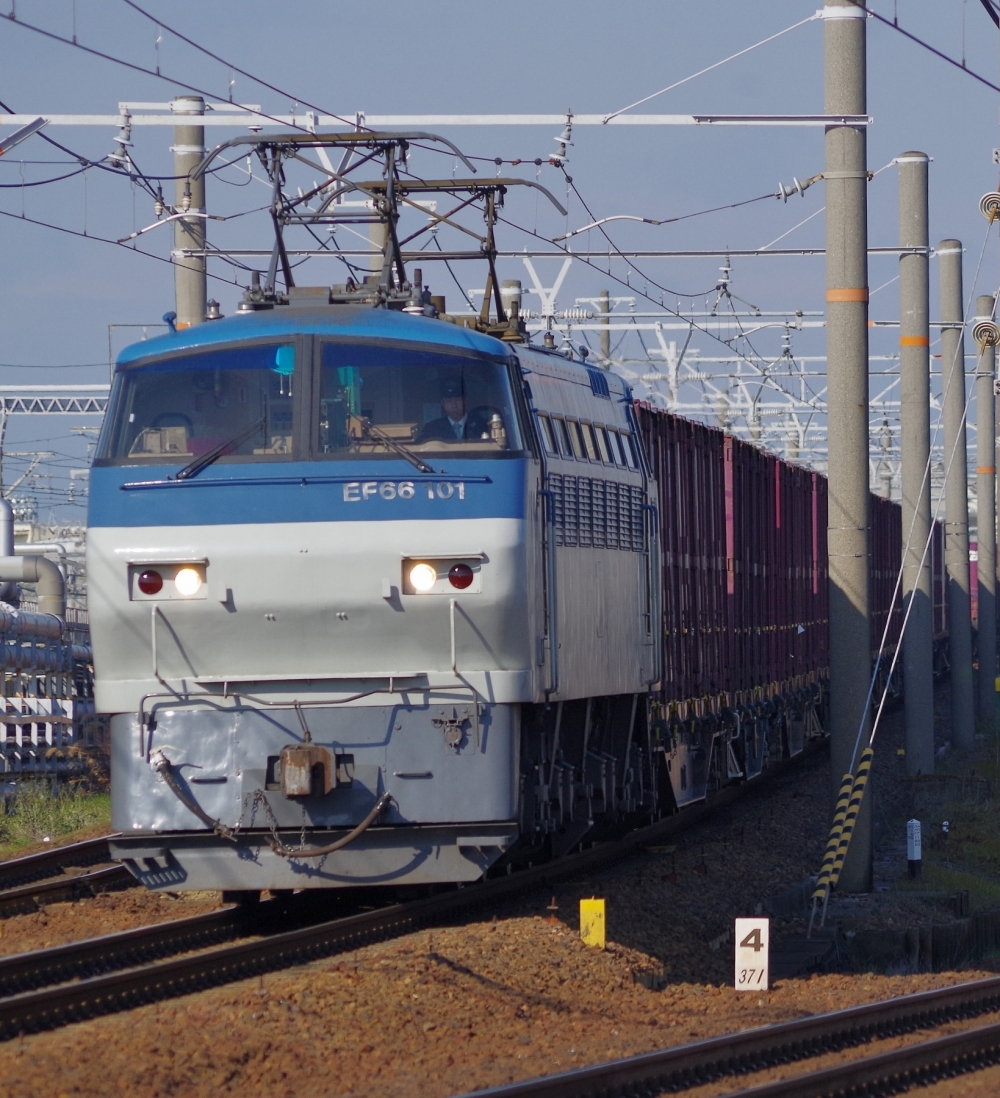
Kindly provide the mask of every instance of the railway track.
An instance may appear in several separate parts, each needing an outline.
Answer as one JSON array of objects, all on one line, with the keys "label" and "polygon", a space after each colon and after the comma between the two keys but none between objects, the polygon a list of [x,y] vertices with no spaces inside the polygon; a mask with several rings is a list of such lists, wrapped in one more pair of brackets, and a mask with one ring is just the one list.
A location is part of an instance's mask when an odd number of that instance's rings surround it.
[{"label": "railway track", "polygon": [[109,844],[114,835],[109,835],[49,849],[33,854],[0,862],[0,890],[5,890],[59,874],[68,868],[82,868],[112,861]]},{"label": "railway track", "polygon": [[0,917],[36,909],[42,903],[77,899],[111,889],[134,887],[137,883],[125,867],[117,864],[78,874],[68,874],[0,891]]},{"label": "railway track", "polygon": [[[41,903],[76,899],[110,889],[132,887],[137,883],[122,865],[104,865],[112,860],[109,847],[110,835],[51,849],[0,863],[0,917],[36,909]],[[77,874],[71,870],[84,870]]]},{"label": "railway track", "polygon": [[[729,1076],[737,1076],[938,1025],[1000,1010],[1000,976],[822,1014],[556,1074],[474,1092],[476,1098],[572,1098],[653,1095],[681,1091]],[[894,1094],[931,1081],[974,1070],[1000,1061],[1000,1023],[991,1023],[874,1055],[728,1093],[755,1098],[829,1098],[841,1095]]]},{"label": "railway track", "polygon": [[[771,768],[766,779],[721,790],[710,804],[696,806],[610,842],[546,864],[431,897],[316,922],[316,897],[304,896],[291,906],[272,900],[250,909],[231,909],[0,959],[0,1040],[220,984],[349,950],[371,941],[402,935],[563,879],[595,871],[641,847],[656,843],[697,825],[722,808],[749,797],[759,796],[822,748],[818,747]],[[306,924],[287,929],[287,923],[297,921]]]}]

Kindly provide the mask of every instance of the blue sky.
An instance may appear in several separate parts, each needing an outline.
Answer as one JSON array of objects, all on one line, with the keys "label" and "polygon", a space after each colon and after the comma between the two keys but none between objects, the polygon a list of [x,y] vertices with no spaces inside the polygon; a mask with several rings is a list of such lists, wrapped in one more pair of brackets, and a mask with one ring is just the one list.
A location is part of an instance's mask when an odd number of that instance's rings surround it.
[{"label": "blue sky", "polygon": [[[815,13],[816,0],[621,0],[617,3],[507,0],[502,5],[444,0],[366,5],[304,0],[282,5],[251,0],[147,2],[147,10],[220,55],[290,93],[284,97],[238,75],[233,98],[284,114],[298,97],[335,113],[549,112],[608,113]],[[823,169],[822,129],[577,128],[568,168],[582,196],[598,216],[625,213],[663,219],[749,198]],[[154,323],[172,304],[172,271],[164,262],[0,217],[2,363],[40,367],[107,362],[109,325]],[[997,94],[889,29],[869,21],[869,166],[878,169],[902,152],[916,148],[931,154],[931,240],[957,235],[967,245],[966,278],[970,282],[987,228],[977,202],[998,180],[991,150],[1000,144]],[[166,101],[181,88],[175,82],[139,74],[0,19],[0,98],[19,113],[116,113],[118,101]],[[817,20],[638,109],[653,112],[801,113],[822,111],[822,23]],[[226,98],[233,75],[117,0],[16,0],[16,17],[78,41]],[[154,221],[151,199],[124,179],[91,170],[62,184],[0,190],[0,209],[115,238]],[[785,204],[771,200],[662,227],[617,223],[609,228],[617,245],[667,249],[760,247],[820,208],[824,190],[819,186]],[[907,28],[997,83],[998,34],[977,0],[875,0],[873,8]],[[765,309],[822,309],[824,261],[813,259],[739,260],[734,267],[734,292]],[[543,158],[554,148],[555,128],[453,129],[445,131],[465,152],[480,156]],[[83,453],[67,428],[87,421],[70,417],[14,421],[7,445],[50,448],[69,455]],[[61,174],[66,165],[19,163],[64,158],[36,136],[0,161],[0,183],[9,184]],[[694,294],[715,286],[718,260],[643,263],[643,270],[670,289]],[[869,186],[871,243],[893,245],[897,235],[896,170],[890,167]],[[171,173],[170,130],[149,127],[134,129],[135,159],[148,175]],[[573,197],[568,222],[536,209],[534,199],[510,199],[510,218],[552,236],[590,220]],[[0,384],[102,381],[108,368],[16,369],[2,365]],[[263,186],[238,187],[211,180],[209,210],[232,213],[267,201]],[[111,152],[116,129],[60,128],[49,135],[90,158]],[[225,226],[223,239],[252,247],[268,246],[267,223],[259,214]],[[574,269],[558,301],[562,307],[609,284],[606,276]],[[893,320],[899,309],[894,282],[872,297],[872,317]],[[782,242],[791,246],[822,246],[821,213]],[[988,245],[979,292],[995,290],[998,268],[996,241]],[[894,278],[896,259],[877,258],[869,273],[873,289]],[[210,291],[232,312],[239,290],[220,282]],[[545,165],[538,181],[567,196],[560,173]],[[822,335],[801,335],[795,345],[805,353],[822,353]],[[164,258],[170,245],[162,229],[145,246]],[[457,291],[436,271],[426,276],[452,299]],[[509,261],[501,277],[525,277],[520,262]],[[529,238],[511,232],[500,244],[523,246]],[[776,353],[779,334],[772,334],[760,350]],[[482,276],[469,274],[464,284],[482,286]],[[1,15],[15,0],[0,0]]]}]

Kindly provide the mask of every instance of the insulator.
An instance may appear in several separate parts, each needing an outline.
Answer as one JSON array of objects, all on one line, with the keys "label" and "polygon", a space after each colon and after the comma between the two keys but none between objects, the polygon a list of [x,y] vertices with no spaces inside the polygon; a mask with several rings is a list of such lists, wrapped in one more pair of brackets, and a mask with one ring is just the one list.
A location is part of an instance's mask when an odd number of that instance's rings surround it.
[{"label": "insulator", "polygon": [[972,337],[979,347],[981,354],[986,347],[996,347],[1000,342],[1000,325],[990,319],[982,319],[976,321],[972,329]]},{"label": "insulator", "polygon": [[980,211],[991,223],[1000,213],[1000,193],[994,192],[987,192],[980,200]]}]

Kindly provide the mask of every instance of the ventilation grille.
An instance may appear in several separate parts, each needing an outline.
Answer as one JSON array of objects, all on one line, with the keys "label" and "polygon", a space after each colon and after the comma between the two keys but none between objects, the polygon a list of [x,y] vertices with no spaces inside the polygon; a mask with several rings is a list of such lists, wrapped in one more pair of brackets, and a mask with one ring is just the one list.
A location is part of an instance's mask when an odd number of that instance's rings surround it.
[{"label": "ventilation grille", "polygon": [[607,480],[550,473],[548,480],[554,512],[555,540],[557,546],[613,549],[635,552],[643,552],[643,492],[641,487]]},{"label": "ventilation grille", "polygon": [[587,372],[589,376],[592,391],[596,396],[610,399],[610,393],[607,378],[602,371],[587,366]]}]

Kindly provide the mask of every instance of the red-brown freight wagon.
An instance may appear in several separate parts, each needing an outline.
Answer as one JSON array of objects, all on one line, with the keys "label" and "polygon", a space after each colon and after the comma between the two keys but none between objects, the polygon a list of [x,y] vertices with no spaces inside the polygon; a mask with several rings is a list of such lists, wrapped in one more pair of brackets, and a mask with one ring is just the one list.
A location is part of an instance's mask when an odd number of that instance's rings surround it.
[{"label": "red-brown freight wagon", "polygon": [[[823,476],[784,461],[710,427],[639,404],[638,416],[659,494],[658,516],[663,568],[663,678],[654,712],[656,729],[673,764],[669,769],[677,804],[699,799],[711,784],[757,774],[771,753],[797,753],[808,733],[820,733],[828,675],[827,479]],[[884,684],[901,627],[902,611],[894,595],[902,552],[900,505],[873,495],[870,511],[872,650],[876,655],[889,619],[879,681]],[[941,529],[934,538],[935,633],[944,634]]]}]

